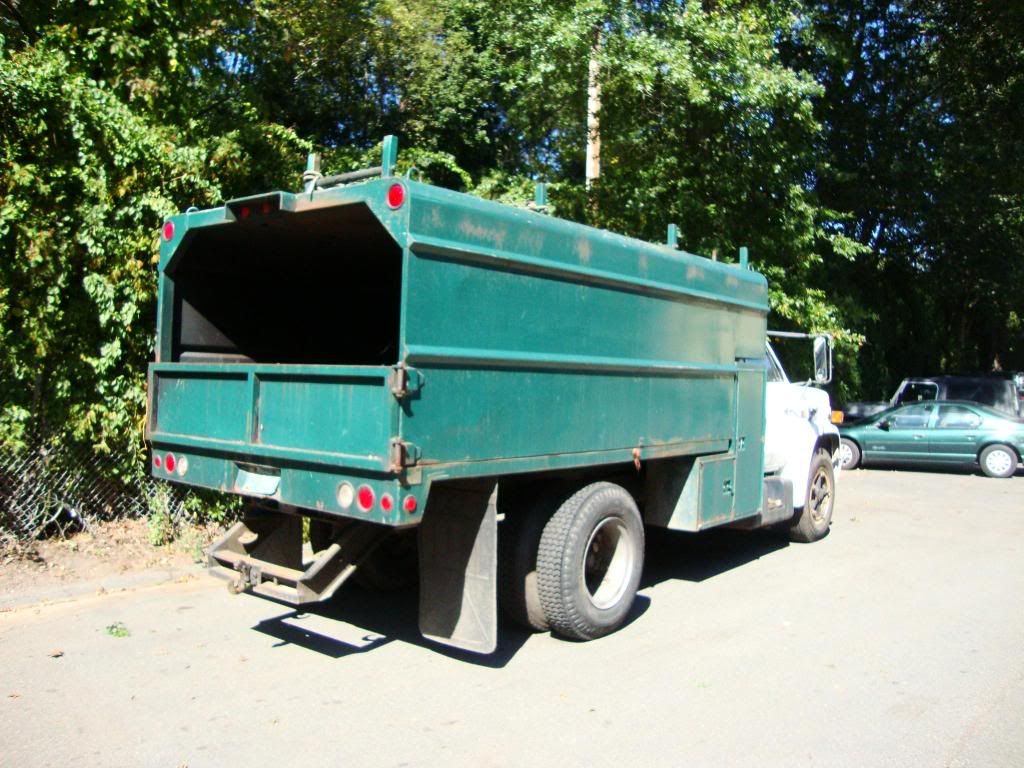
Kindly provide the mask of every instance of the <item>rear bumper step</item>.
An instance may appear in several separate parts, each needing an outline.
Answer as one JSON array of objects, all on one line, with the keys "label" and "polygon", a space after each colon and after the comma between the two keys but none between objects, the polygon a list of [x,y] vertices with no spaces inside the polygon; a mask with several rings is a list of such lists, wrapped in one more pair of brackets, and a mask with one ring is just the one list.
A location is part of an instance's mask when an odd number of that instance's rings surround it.
[{"label": "rear bumper step", "polygon": [[229,580],[229,589],[236,593],[248,591],[284,603],[297,606],[320,602],[330,598],[390,531],[387,527],[356,521],[347,521],[336,528],[334,539],[327,548],[315,553],[302,540],[302,517],[277,513],[261,513],[246,518],[232,526],[209,550],[209,564],[212,573]]}]

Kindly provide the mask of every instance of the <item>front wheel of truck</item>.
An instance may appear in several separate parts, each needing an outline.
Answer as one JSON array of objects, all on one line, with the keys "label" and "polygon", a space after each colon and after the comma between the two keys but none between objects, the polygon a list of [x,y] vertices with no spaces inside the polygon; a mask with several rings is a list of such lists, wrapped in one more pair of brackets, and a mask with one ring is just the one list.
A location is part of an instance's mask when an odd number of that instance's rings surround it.
[{"label": "front wheel of truck", "polygon": [[793,541],[807,543],[819,540],[827,534],[830,526],[834,504],[835,492],[835,482],[832,461],[827,451],[819,450],[812,459],[804,506],[797,514],[789,530],[789,538]]},{"label": "front wheel of truck", "polygon": [[589,640],[611,633],[624,623],[634,602],[641,575],[644,555],[644,529],[638,509],[631,495],[618,485],[599,481],[585,487],[563,503],[546,524],[541,537],[537,561],[537,575],[541,605],[549,625],[554,632],[570,639]]}]

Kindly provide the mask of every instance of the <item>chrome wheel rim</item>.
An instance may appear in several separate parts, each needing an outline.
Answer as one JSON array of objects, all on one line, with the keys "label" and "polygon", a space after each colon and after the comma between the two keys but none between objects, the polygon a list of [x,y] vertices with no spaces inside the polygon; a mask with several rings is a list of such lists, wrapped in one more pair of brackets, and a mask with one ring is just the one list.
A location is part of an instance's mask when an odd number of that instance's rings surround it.
[{"label": "chrome wheel rim", "polygon": [[627,590],[630,575],[633,570],[634,550],[631,533],[621,519],[610,517],[601,521],[590,534],[582,565],[582,581],[592,604],[599,609],[608,609],[619,602]]},{"label": "chrome wheel rim", "polygon": [[845,443],[841,443],[838,451],[841,467],[846,468],[851,463],[853,455],[852,451],[849,445]]},{"label": "chrome wheel rim", "polygon": [[815,473],[809,487],[807,505],[814,523],[819,524],[826,520],[830,511],[832,496],[832,483],[828,473],[823,467],[819,467]]}]

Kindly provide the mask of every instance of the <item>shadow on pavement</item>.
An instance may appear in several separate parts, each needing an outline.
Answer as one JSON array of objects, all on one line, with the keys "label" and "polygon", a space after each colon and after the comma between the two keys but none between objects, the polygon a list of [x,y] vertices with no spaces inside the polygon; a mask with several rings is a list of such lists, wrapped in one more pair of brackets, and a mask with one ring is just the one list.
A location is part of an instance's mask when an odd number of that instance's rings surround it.
[{"label": "shadow on pavement", "polygon": [[425,648],[441,655],[483,667],[500,668],[507,664],[530,637],[530,632],[504,622],[499,623],[498,646],[493,654],[483,655],[449,647],[424,639],[418,629],[418,594],[415,587],[394,592],[375,592],[352,585],[344,588],[329,602],[299,610],[291,609],[280,615],[258,622],[253,629],[279,640],[278,646],[295,645],[334,658],[339,658],[372,651],[394,641],[398,641]]},{"label": "shadow on pavement", "polygon": [[[427,640],[420,635],[418,625],[418,593],[416,587],[394,592],[373,592],[352,584],[343,589],[330,602],[300,611],[291,609],[277,616],[260,621],[253,629],[278,640],[277,646],[294,645],[336,659],[372,651],[396,641],[426,648],[437,654],[487,668],[504,668],[532,634],[500,616],[497,650],[492,654],[483,655],[452,648]],[[788,546],[785,536],[777,533],[719,530],[698,534],[691,534],[648,528],[644,573],[640,585],[642,589],[672,578],[698,582],[716,576]],[[651,607],[651,598],[638,594],[624,627],[637,620]]]},{"label": "shadow on pavement", "polygon": [[659,529],[646,530],[645,570],[641,582],[641,589],[672,579],[700,582],[716,576],[789,546],[784,533],[769,531],[714,530],[697,534]]}]

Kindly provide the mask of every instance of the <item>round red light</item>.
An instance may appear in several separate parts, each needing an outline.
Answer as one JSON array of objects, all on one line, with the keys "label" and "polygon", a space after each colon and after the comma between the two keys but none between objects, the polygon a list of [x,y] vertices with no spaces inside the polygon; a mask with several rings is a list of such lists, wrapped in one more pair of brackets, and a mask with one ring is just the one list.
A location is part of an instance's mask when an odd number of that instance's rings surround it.
[{"label": "round red light", "polygon": [[401,207],[404,202],[406,193],[403,184],[396,183],[389,188],[387,194],[387,203],[393,210]]},{"label": "round red light", "polygon": [[418,505],[417,501],[415,497],[410,495],[405,497],[403,501],[403,508],[406,513],[412,513],[416,511]]},{"label": "round red light", "polygon": [[175,468],[176,461],[173,454],[168,453],[164,460],[164,466],[168,472],[173,472]]},{"label": "round red light", "polygon": [[261,207],[261,212],[264,214],[269,214],[272,210],[272,205],[268,202],[264,202]]},{"label": "round red light", "polygon": [[242,219],[247,219],[251,212],[249,206],[242,206],[239,211],[239,217]]},{"label": "round red light", "polygon": [[393,509],[394,505],[393,499],[390,494],[384,494],[380,497],[380,505],[381,509],[385,512],[389,512]]},{"label": "round red light", "polygon": [[373,506],[375,499],[375,494],[372,488],[366,485],[363,485],[359,487],[357,494],[357,501],[359,508],[363,511],[369,511]]},{"label": "round red light", "polygon": [[153,463],[156,468],[161,468],[162,464],[162,460],[160,456],[154,453],[153,458]]},{"label": "round red light", "polygon": [[174,238],[175,230],[174,223],[171,221],[166,221],[163,226],[162,231],[163,237],[165,241],[170,241]]}]

